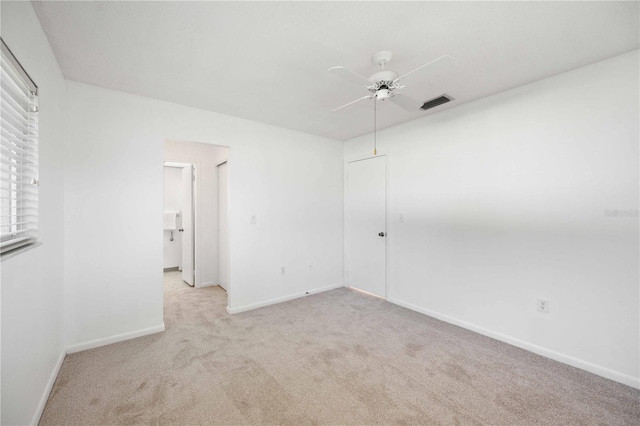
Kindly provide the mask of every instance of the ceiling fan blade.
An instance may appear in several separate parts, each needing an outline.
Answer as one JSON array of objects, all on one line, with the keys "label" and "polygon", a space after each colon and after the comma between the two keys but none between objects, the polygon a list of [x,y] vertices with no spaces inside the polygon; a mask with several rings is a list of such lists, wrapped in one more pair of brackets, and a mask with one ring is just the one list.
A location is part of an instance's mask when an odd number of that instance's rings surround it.
[{"label": "ceiling fan blade", "polygon": [[355,100],[330,111],[333,112],[334,112],[339,110],[356,103],[362,100],[369,99],[370,99],[374,96],[373,95],[369,95]]},{"label": "ceiling fan blade", "polygon": [[396,94],[390,98],[390,101],[401,107],[406,110],[412,112],[416,112],[423,104],[423,103],[405,95],[401,94]]},{"label": "ceiling fan blade", "polygon": [[342,66],[337,66],[329,69],[328,71],[334,75],[339,76],[343,78],[361,86],[368,87],[374,86],[373,83],[366,78]]},{"label": "ceiling fan blade", "polygon": [[401,76],[396,79],[396,81],[400,81],[404,79],[406,77],[433,64],[437,62],[445,59],[449,59],[453,61],[457,60],[456,59],[448,55],[444,55],[431,61]]}]

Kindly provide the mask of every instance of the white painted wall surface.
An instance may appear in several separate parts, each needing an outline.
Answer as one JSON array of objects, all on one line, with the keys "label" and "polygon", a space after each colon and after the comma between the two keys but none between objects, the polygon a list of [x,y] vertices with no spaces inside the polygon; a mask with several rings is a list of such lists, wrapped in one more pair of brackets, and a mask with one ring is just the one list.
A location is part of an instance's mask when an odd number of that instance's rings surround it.
[{"label": "white painted wall surface", "polygon": [[[159,327],[162,323],[162,230],[162,203],[163,143],[166,139],[195,141],[230,146],[230,197],[231,283],[229,306],[236,309],[302,294],[328,286],[343,284],[342,142],[223,115],[77,83],[68,83],[68,132],[64,149],[67,161],[65,180],[66,236],[66,307],[67,343],[76,348],[99,344],[114,336],[121,336],[133,331]],[[257,214],[257,224],[250,225],[251,214]],[[281,266],[286,266],[286,275],[281,275]]]},{"label": "white painted wall surface", "polygon": [[[636,51],[379,132],[377,146],[390,152],[390,214],[389,218],[390,298],[405,305],[638,387],[639,367],[639,278],[638,217],[617,218],[605,217],[605,209],[638,209],[639,181],[639,86],[638,55]],[[344,153],[346,158],[372,150],[372,134],[346,142]],[[550,314],[543,314],[536,311],[536,297],[550,299]],[[402,213],[404,224],[398,222]]]},{"label": "white painted wall surface", "polygon": [[228,159],[229,148],[204,143],[167,140],[164,144],[164,161],[187,163],[195,165],[196,223],[195,241],[196,249],[196,274],[195,287],[217,285],[219,269],[218,264],[218,229],[217,225],[218,217],[218,181],[216,165]]},{"label": "white painted wall surface", "polygon": [[[173,167],[164,167],[163,192],[163,212],[180,212],[181,208],[180,202],[181,198],[181,189],[182,169]],[[177,231],[180,227],[181,217],[178,216],[176,220],[177,229],[173,231],[173,236],[174,240],[170,241],[171,235],[171,231],[163,230],[163,268],[181,267],[182,253],[181,247],[182,243],[182,233]]]},{"label": "white painted wall surface", "polygon": [[63,179],[63,130],[66,87],[62,75],[30,2],[1,2],[1,36],[37,84],[40,90],[39,137],[40,143],[39,234],[40,246],[2,261],[1,267],[1,424],[36,424],[64,355],[63,322],[63,228],[64,224]]}]

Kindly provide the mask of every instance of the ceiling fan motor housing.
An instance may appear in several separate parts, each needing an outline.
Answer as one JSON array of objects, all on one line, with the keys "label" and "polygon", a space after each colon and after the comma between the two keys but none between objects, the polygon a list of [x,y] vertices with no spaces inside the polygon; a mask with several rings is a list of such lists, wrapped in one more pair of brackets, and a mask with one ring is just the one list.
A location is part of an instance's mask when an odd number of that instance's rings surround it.
[{"label": "ceiling fan motor housing", "polygon": [[380,71],[370,76],[369,79],[375,85],[369,89],[370,91],[375,94],[375,98],[378,100],[383,101],[390,99],[393,95],[392,91],[398,87],[396,81],[398,77],[398,74],[392,71]]},{"label": "ceiling fan motor housing", "polygon": [[377,84],[381,82],[393,82],[398,79],[398,74],[392,71],[380,71],[375,73],[369,77],[369,81],[373,83]]}]

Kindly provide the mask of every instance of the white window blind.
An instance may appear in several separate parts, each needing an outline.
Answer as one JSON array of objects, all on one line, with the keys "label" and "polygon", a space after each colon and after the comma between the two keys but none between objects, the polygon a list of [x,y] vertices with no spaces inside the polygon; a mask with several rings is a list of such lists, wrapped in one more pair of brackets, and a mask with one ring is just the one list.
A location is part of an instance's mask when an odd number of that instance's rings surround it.
[{"label": "white window blind", "polygon": [[0,112],[0,124],[1,130],[0,151],[0,253],[5,253],[36,241],[38,228],[38,89],[1,38]]}]

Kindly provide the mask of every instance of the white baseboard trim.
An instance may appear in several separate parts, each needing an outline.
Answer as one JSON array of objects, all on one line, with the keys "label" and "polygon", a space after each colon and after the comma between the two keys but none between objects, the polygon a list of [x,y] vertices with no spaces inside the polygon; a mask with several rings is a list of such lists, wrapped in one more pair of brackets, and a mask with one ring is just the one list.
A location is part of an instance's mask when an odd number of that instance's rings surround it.
[{"label": "white baseboard trim", "polygon": [[120,334],[73,345],[67,347],[67,353],[69,354],[95,348],[131,339],[165,331],[164,321],[161,325]]},{"label": "white baseboard trim", "polygon": [[202,288],[209,287],[217,285],[212,281],[213,282],[207,282],[201,283],[198,287],[198,288]]},{"label": "white baseboard trim", "polygon": [[66,355],[66,351],[63,351],[60,355],[48,380],[42,395],[35,412],[32,420],[30,424],[33,425],[38,425],[39,422],[42,415],[50,394],[57,378],[62,365]]},{"label": "white baseboard trim", "polygon": [[310,290],[281,297],[272,299],[265,301],[242,306],[233,308],[227,306],[226,311],[230,314],[235,314],[275,304],[284,302],[302,297],[313,294],[317,294],[323,292],[328,291],[339,288],[344,287],[343,283],[328,286]]},{"label": "white baseboard trim", "polygon": [[386,299],[390,302],[406,308],[475,332],[515,346],[568,365],[578,368],[640,390],[640,378],[629,375],[601,366],[525,341],[461,320],[409,303],[396,299]]}]

